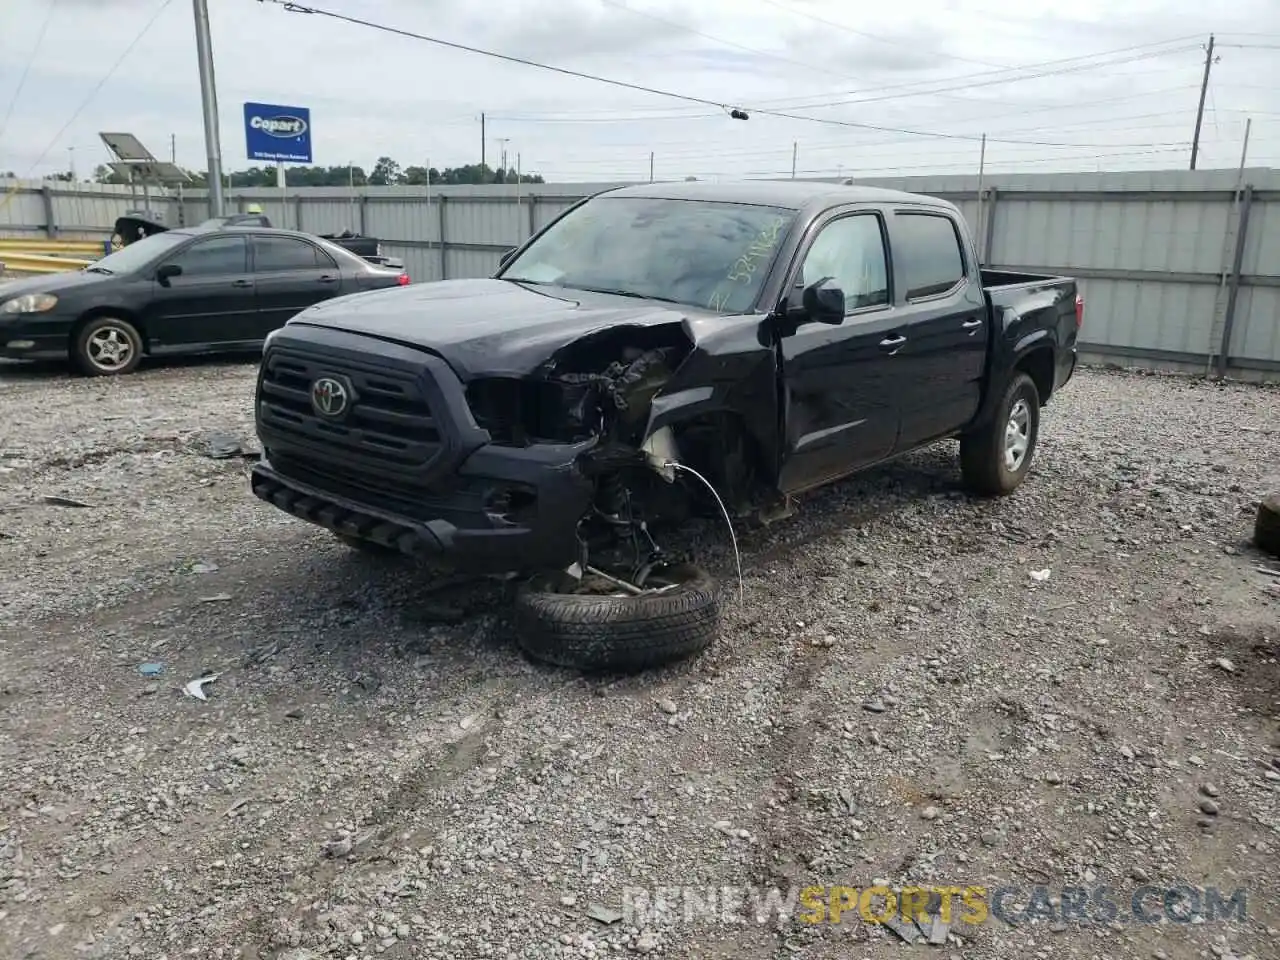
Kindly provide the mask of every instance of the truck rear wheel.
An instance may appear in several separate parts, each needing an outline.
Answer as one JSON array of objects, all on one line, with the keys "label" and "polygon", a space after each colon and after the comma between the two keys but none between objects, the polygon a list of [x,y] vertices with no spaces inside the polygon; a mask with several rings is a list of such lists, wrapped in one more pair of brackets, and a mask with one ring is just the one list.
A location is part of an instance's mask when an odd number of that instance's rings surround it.
[{"label": "truck rear wheel", "polygon": [[960,456],[963,480],[971,491],[982,496],[1003,496],[1012,493],[1022,482],[1029,471],[1037,445],[1040,414],[1039,395],[1033,380],[1025,373],[1017,373],[1010,383],[989,422],[972,433],[963,435],[960,442]]},{"label": "truck rear wheel", "polygon": [[688,657],[705,649],[714,639],[719,624],[719,603],[715,580],[702,568],[686,564],[655,571],[646,582],[646,591],[639,595],[627,593],[587,573],[580,582],[564,574],[536,577],[521,587],[516,598],[517,643],[529,656],[551,664],[588,671],[638,671]]},{"label": "truck rear wheel", "polygon": [[1261,550],[1274,556],[1280,557],[1280,492],[1265,498],[1259,505],[1254,532],[1254,543]]}]

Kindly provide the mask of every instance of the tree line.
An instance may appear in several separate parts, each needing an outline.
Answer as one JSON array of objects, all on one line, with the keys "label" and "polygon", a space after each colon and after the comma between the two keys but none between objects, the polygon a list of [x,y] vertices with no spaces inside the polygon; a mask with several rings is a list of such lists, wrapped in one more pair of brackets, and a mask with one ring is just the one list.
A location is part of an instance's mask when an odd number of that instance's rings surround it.
[{"label": "tree line", "polygon": [[[545,183],[544,177],[536,174],[520,173],[513,169],[494,169],[483,163],[440,169],[418,165],[402,166],[393,159],[385,156],[379,158],[370,172],[359,166],[303,166],[289,165],[286,172],[288,185],[299,187],[329,187],[406,185],[410,186],[506,183]],[[254,166],[243,170],[224,173],[224,178],[231,188],[274,187],[277,183],[275,166]],[[93,182],[120,184],[128,181],[103,164],[94,169]],[[207,174],[193,172],[187,187],[202,188],[207,185]],[[70,181],[71,173],[52,174],[44,179]]]}]

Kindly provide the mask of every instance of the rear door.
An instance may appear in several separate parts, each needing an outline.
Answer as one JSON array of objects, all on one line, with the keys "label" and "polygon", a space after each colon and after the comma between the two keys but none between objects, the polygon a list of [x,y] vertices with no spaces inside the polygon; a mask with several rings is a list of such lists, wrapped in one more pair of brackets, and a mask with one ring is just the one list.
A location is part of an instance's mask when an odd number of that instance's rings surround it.
[{"label": "rear door", "polygon": [[297,237],[264,234],[252,235],[253,263],[257,300],[257,337],[262,338],[305,308],[343,292],[342,274],[334,260],[316,245]]},{"label": "rear door", "polygon": [[971,261],[966,234],[957,218],[942,209],[896,209],[890,221],[890,237],[905,340],[898,355],[896,381],[901,401],[901,426],[896,449],[905,450],[955,431],[971,420],[980,404],[989,333],[987,307],[976,264]]},{"label": "rear door", "polygon": [[253,277],[248,268],[248,243],[242,235],[215,234],[196,240],[156,265],[174,264],[182,268],[180,274],[152,284],[153,296],[145,318],[148,335],[155,350],[203,345],[228,344],[251,339],[256,313]]},{"label": "rear door", "polygon": [[861,209],[837,212],[819,223],[798,258],[799,267],[788,284],[788,299],[794,300],[805,287],[824,277],[833,277],[846,295],[846,316],[841,324],[806,323],[780,341],[783,356],[785,449],[779,484],[784,492],[797,492],[843,475],[890,455],[898,433],[897,363],[894,354],[901,319],[893,305],[882,211]]}]

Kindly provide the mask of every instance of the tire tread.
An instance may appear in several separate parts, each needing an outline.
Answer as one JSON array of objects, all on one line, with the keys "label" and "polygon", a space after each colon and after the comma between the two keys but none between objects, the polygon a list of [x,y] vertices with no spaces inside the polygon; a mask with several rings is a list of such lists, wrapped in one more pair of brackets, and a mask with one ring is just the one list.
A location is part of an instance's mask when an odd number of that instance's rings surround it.
[{"label": "tire tread", "polygon": [[706,648],[714,639],[719,623],[719,598],[714,580],[702,569],[688,565],[674,569],[685,581],[667,593],[636,597],[610,597],[557,594],[541,591],[527,584],[520,589],[516,599],[517,643],[532,657],[559,666],[590,670],[641,670],[688,657]]}]

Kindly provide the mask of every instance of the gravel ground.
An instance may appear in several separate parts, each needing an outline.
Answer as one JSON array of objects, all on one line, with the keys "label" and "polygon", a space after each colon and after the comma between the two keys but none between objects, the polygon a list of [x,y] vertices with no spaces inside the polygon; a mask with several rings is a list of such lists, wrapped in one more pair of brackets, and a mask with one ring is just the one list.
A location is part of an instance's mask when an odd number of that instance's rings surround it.
[{"label": "gravel ground", "polygon": [[[624,887],[934,884],[1029,888],[1110,887],[1124,906],[1135,887],[1186,884],[1247,890],[1247,917],[1191,923],[1080,922],[954,923],[946,947],[915,946],[916,954],[971,958],[1280,956],[1275,874],[1280,827],[1280,584],[1247,543],[1257,499],[1280,484],[1280,391],[1085,370],[1047,410],[1035,472],[1013,498],[984,504],[960,495],[954,444],[944,444],[807,498],[794,519],[742,536],[746,604],[728,590],[722,637],[702,658],[633,678],[589,678],[528,663],[512,645],[500,584],[443,581],[404,563],[369,561],[251,497],[242,459],[209,460],[203,441],[214,430],[251,438],[252,363],[166,366],[114,381],[72,379],[57,371],[0,368],[0,930],[0,956],[18,958],[548,958],[646,954],[671,958],[890,957],[903,948],[891,931],[847,913],[842,924],[593,918],[597,905],[620,911]],[[706,562],[733,587],[728,538],[711,526],[687,534],[706,543]],[[207,703],[181,695],[182,684],[216,670]]]}]

